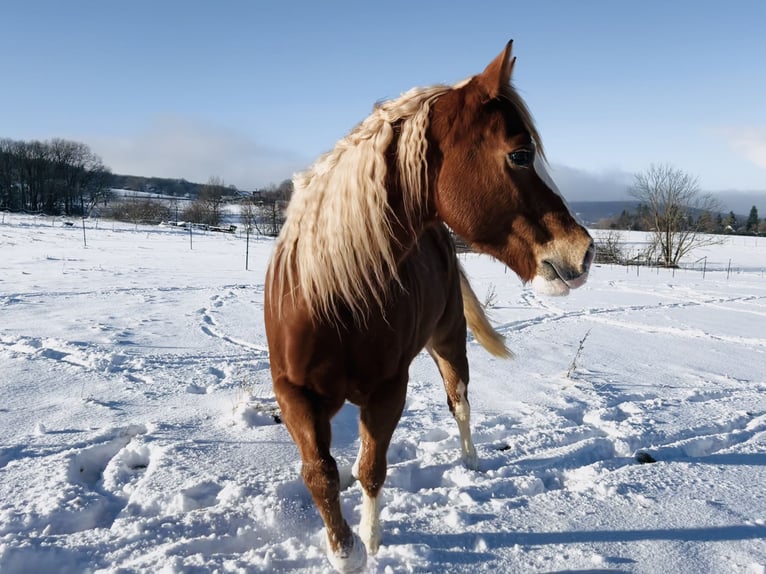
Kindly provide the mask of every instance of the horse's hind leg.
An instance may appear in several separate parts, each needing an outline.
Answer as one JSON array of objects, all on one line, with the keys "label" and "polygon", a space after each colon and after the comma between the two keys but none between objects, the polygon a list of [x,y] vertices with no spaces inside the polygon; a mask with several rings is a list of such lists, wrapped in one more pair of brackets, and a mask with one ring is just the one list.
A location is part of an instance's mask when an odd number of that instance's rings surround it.
[{"label": "horse's hind leg", "polygon": [[326,527],[328,546],[328,558],[335,569],[341,572],[355,572],[362,568],[366,561],[366,553],[360,540],[353,533],[341,513],[340,500],[340,479],[336,463],[330,452],[331,434],[330,419],[342,405],[343,401],[333,404],[303,388],[283,379],[274,381],[275,394],[281,408],[283,420],[299,449],[302,460],[302,477],[321,515]]},{"label": "horse's hind leg", "polygon": [[447,396],[448,405],[457,423],[460,436],[463,465],[473,470],[478,470],[478,459],[472,438],[470,424],[470,406],[467,396],[467,387],[469,379],[469,370],[465,347],[465,326],[463,323],[462,336],[452,337],[442,341],[436,339],[428,346],[428,350],[437,365],[442,376]]},{"label": "horse's hind leg", "polygon": [[360,452],[354,469],[363,489],[363,500],[359,533],[371,555],[377,553],[381,540],[381,530],[379,518],[380,506],[380,493],[385,480],[387,469],[387,452],[393,432],[400,418],[405,401],[407,378],[406,374],[398,380],[384,386],[384,391],[371,397],[366,406],[360,407]]}]

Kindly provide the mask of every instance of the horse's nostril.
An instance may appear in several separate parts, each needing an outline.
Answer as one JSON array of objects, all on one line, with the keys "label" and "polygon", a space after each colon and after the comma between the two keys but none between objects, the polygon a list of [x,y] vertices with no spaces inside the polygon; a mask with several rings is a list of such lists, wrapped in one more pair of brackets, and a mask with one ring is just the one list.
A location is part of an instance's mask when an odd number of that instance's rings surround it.
[{"label": "horse's nostril", "polygon": [[592,240],[590,245],[586,252],[582,265],[583,273],[588,272],[589,268],[595,257],[595,246]]}]

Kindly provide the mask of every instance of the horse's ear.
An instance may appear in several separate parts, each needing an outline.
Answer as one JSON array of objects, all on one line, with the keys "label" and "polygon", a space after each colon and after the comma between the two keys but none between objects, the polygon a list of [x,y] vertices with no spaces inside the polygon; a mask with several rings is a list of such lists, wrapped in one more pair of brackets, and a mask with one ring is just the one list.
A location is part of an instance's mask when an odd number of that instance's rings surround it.
[{"label": "horse's ear", "polygon": [[512,46],[513,40],[510,40],[504,49],[486,68],[476,79],[490,100],[495,98],[509,86],[512,71],[515,61],[515,57],[511,57]]}]

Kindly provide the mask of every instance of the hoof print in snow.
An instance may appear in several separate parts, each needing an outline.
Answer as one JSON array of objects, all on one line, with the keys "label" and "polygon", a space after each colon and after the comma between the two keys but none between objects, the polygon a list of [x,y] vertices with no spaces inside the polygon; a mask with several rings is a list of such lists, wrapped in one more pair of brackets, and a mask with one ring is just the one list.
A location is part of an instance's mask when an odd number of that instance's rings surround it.
[{"label": "hoof print in snow", "polygon": [[645,464],[656,463],[657,461],[653,456],[648,453],[644,451],[638,451],[635,455],[635,460],[640,464]]},{"label": "hoof print in snow", "polygon": [[186,388],[186,392],[190,394],[197,394],[202,395],[207,394],[208,391],[207,388],[196,384],[189,384]]},{"label": "hoof print in snow", "polygon": [[173,506],[175,511],[184,512],[211,507],[218,503],[218,496],[223,487],[213,481],[204,481],[181,490],[176,496],[173,501]]},{"label": "hoof print in snow", "polygon": [[[93,485],[102,480],[104,472],[111,461],[138,435],[142,435],[147,433],[146,427],[142,425],[130,425],[127,427],[113,430],[109,439],[105,442],[88,447],[75,454],[70,460],[68,476],[70,482],[78,482]],[[135,459],[136,468],[148,465],[148,460],[143,457],[139,457]]]},{"label": "hoof print in snow", "polygon": [[237,422],[247,427],[265,426],[282,423],[281,412],[275,401],[257,401],[242,405],[236,409],[235,414]]}]

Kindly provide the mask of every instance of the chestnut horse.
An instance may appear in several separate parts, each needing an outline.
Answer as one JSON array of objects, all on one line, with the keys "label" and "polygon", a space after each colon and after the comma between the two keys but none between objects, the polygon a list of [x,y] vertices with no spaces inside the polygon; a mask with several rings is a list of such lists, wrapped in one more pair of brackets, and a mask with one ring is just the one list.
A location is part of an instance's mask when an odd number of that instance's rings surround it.
[{"label": "chestnut horse", "polygon": [[[476,249],[500,260],[540,291],[560,295],[584,284],[594,252],[590,235],[571,215],[545,170],[540,139],[527,107],[509,83],[513,64],[510,41],[503,52],[480,74],[455,85],[413,89],[394,100],[377,105],[371,115],[305,172],[297,175],[284,227],[277,241],[266,278],[265,319],[274,389],[285,423],[302,456],[302,476],[326,525],[328,558],[338,571],[356,571],[364,566],[367,552],[375,553],[380,545],[379,500],[387,469],[386,453],[394,430],[403,411],[410,363],[424,347],[432,354],[444,381],[448,405],[458,425],[464,465],[477,469],[477,458],[469,427],[467,326],[492,354],[509,356],[502,337],[492,329],[458,262],[447,225]],[[341,514],[339,473],[331,452],[331,419],[347,400],[360,407],[360,451],[353,471],[364,491],[359,539]]]}]

